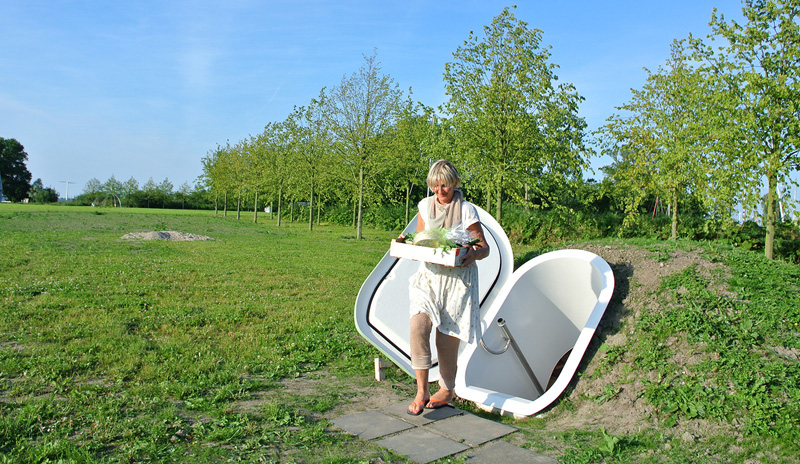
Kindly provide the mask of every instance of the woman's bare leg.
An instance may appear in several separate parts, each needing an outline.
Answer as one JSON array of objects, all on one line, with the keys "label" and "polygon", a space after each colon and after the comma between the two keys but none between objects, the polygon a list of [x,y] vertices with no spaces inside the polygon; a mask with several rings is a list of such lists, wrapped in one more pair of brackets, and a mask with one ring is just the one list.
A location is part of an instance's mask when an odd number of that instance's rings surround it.
[{"label": "woman's bare leg", "polygon": [[450,403],[454,397],[455,379],[456,375],[458,350],[460,342],[458,338],[443,334],[437,330],[436,337],[437,353],[439,365],[439,371],[440,377],[439,384],[441,388],[431,397],[431,401]]},{"label": "woman's bare leg", "polygon": [[429,374],[429,369],[415,369],[417,392],[413,403],[409,407],[409,413],[416,414],[423,410],[427,404],[430,398],[428,382]]},{"label": "woman's bare leg", "polygon": [[427,315],[422,312],[411,317],[410,325],[411,330],[410,337],[412,367],[415,371],[417,391],[414,401],[408,408],[408,412],[415,415],[421,413],[430,398],[428,383],[431,360],[430,337],[430,333],[432,329],[432,323]]}]

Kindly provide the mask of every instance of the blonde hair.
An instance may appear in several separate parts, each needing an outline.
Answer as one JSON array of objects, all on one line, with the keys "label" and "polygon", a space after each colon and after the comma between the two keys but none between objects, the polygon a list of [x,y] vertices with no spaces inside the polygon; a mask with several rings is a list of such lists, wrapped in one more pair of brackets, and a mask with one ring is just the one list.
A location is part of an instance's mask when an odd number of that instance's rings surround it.
[{"label": "blonde hair", "polygon": [[427,179],[427,186],[432,189],[441,182],[445,184],[448,187],[456,187],[460,184],[461,180],[457,170],[453,164],[446,160],[442,159],[437,161],[430,167]]}]

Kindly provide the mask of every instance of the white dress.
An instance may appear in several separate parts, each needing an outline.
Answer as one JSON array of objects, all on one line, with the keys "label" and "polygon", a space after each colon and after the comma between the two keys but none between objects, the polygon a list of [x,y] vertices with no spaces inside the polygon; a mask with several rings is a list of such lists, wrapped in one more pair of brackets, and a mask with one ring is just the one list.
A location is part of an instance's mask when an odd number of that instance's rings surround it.
[{"label": "white dress", "polygon": [[[410,314],[427,313],[433,324],[439,331],[468,343],[473,342],[474,330],[478,325],[479,313],[478,271],[476,262],[466,267],[453,267],[423,262],[418,270],[410,279]],[[465,200],[462,205],[461,223],[456,226],[465,229],[479,221],[477,210]],[[428,205],[427,201],[435,201],[434,197],[426,197],[418,205],[419,214],[427,226],[430,222],[427,217]]]}]

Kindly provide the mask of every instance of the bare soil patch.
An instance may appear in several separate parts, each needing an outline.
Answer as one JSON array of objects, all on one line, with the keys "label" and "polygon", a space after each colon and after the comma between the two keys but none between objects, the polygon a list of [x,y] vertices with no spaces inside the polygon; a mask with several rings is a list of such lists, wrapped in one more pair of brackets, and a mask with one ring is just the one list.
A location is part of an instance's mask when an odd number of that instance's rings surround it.
[{"label": "bare soil patch", "polygon": [[140,232],[130,233],[122,236],[122,239],[128,240],[132,239],[147,240],[157,240],[180,241],[215,241],[216,239],[206,236],[175,231],[152,231],[148,232]]}]

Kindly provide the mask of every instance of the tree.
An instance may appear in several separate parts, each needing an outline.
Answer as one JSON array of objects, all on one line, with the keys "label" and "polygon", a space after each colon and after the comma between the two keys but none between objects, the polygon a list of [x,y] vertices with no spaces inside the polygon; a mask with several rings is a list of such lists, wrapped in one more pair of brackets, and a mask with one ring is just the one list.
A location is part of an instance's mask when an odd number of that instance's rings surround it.
[{"label": "tree", "polygon": [[169,180],[168,178],[165,178],[157,187],[158,196],[161,203],[162,208],[166,208],[166,207],[173,192],[174,186]]},{"label": "tree", "polygon": [[112,176],[104,183],[102,188],[103,192],[115,195],[119,197],[123,195],[123,183],[116,179],[112,173]]},{"label": "tree", "polygon": [[32,176],[25,164],[28,158],[28,154],[24,151],[24,147],[15,139],[5,139],[0,136],[0,182],[2,185],[2,194],[12,202],[22,201],[26,197],[31,187],[31,183]]},{"label": "tree", "polygon": [[227,208],[225,168],[224,164],[222,147],[218,146],[215,150],[209,150],[206,156],[201,159],[203,167],[203,173],[201,177],[203,184],[210,189],[214,197],[214,203],[215,215],[218,215],[218,199],[220,194],[225,195],[225,208]]},{"label": "tree", "polygon": [[193,191],[192,187],[187,183],[189,182],[185,182],[180,185],[176,193],[181,201],[181,208],[184,209],[186,200],[192,193]]},{"label": "tree", "polygon": [[229,142],[225,148],[221,150],[219,159],[220,165],[223,169],[221,173],[226,189],[226,204],[227,202],[227,191],[230,190],[236,193],[237,203],[237,214],[236,219],[240,221],[241,215],[242,197],[247,193],[248,183],[251,179],[248,175],[248,161],[246,145],[246,141],[240,141],[232,147]]},{"label": "tree", "polygon": [[37,178],[32,185],[28,195],[31,201],[35,203],[54,203],[58,201],[58,195],[54,188],[50,187],[45,188],[41,178]]},{"label": "tree", "polygon": [[410,222],[411,212],[411,206],[410,202],[412,191],[415,186],[425,191],[427,170],[432,161],[442,157],[436,150],[436,140],[437,119],[432,108],[413,102],[409,93],[408,98],[401,106],[395,125],[389,132],[390,143],[387,148],[390,159],[387,165],[387,178],[391,179],[403,190],[405,203],[405,223]]},{"label": "tree", "polygon": [[491,25],[484,27],[484,39],[470,32],[468,40],[453,53],[454,61],[445,65],[445,90],[450,99],[444,104],[456,131],[465,164],[476,173],[475,180],[487,188],[496,201],[495,218],[501,220],[503,194],[522,200],[527,189],[533,189],[545,203],[555,203],[555,198],[541,187],[545,185],[564,185],[569,178],[579,178],[583,169],[588,166],[582,139],[586,124],[577,114],[578,105],[582,99],[571,84],[554,85],[557,78],[553,71],[556,66],[549,62],[549,50],[541,47],[541,30],[529,28],[526,22],[517,20],[508,8],[494,18]]},{"label": "tree", "polygon": [[[707,133],[706,119],[707,85],[701,74],[691,66],[685,52],[684,42],[674,41],[666,68],[659,67],[656,73],[648,72],[647,81],[641,90],[632,90],[632,100],[616,109],[623,110],[624,115],[613,115],[599,132],[606,135],[608,153],[620,154],[626,158],[626,162],[618,164],[613,173],[616,181],[630,185],[626,222],[633,218],[641,201],[650,193],[670,199],[672,219],[671,239],[676,240],[679,205],[684,196],[704,189],[709,183],[710,173],[714,171],[706,154],[710,151]],[[701,195],[710,204],[715,195]]]},{"label": "tree", "polygon": [[283,201],[289,178],[295,170],[291,158],[291,151],[289,147],[289,137],[287,127],[288,122],[284,121],[280,123],[271,123],[265,126],[265,130],[259,137],[259,143],[265,147],[264,154],[266,159],[264,164],[265,168],[262,174],[265,178],[265,183],[271,192],[273,199],[277,200],[277,205],[275,209],[277,216],[277,226],[280,227],[282,223],[282,215]]},{"label": "tree", "polygon": [[130,206],[134,206],[135,201],[133,200],[138,196],[139,190],[139,186],[138,182],[135,178],[131,177],[126,181],[120,184],[120,196],[124,201],[126,205]]},{"label": "tree", "polygon": [[155,182],[151,176],[148,181],[143,185],[142,189],[146,202],[146,207],[151,208],[151,203],[155,203],[159,198],[158,186]]},{"label": "tree", "polygon": [[355,188],[357,199],[357,240],[362,238],[364,200],[366,183],[371,181],[373,173],[378,170],[374,167],[375,156],[378,151],[378,137],[392,124],[402,93],[389,75],[383,75],[375,53],[370,57],[365,57],[365,64],[349,77],[344,77],[339,85],[331,89],[327,94],[323,93],[325,99],[324,114],[325,122],[334,140],[333,146],[338,156],[337,163]]},{"label": "tree", "polygon": [[244,175],[245,191],[253,195],[253,219],[254,223],[258,223],[258,217],[259,195],[264,189],[266,180],[264,174],[266,159],[266,152],[267,148],[263,144],[260,136],[250,136],[248,140],[240,144],[242,152],[244,167]]},{"label": "tree", "polygon": [[711,22],[712,32],[708,39],[714,44],[696,43],[697,54],[704,59],[707,72],[725,86],[725,92],[720,93],[721,107],[728,110],[720,113],[727,119],[717,136],[727,141],[731,149],[720,154],[725,165],[736,170],[746,188],[742,202],[746,208],[756,209],[761,201],[761,189],[766,183],[767,197],[764,221],[766,227],[765,254],[767,258],[773,258],[776,215],[775,207],[779,183],[797,185],[788,175],[800,166],[800,31],[800,3],[796,0],[746,0],[742,11],[747,23],[742,25],[734,21],[726,22],[724,17],[714,12]]},{"label": "tree", "polygon": [[235,154],[233,149],[228,142],[225,147],[219,146],[214,150],[209,152],[207,156],[202,159],[203,169],[204,170],[203,177],[206,184],[211,188],[214,193],[215,199],[215,214],[217,214],[217,203],[219,195],[223,195],[223,215],[227,217],[227,201],[228,193],[234,190],[237,184],[236,179],[236,167],[234,163]]},{"label": "tree", "polygon": [[329,156],[330,138],[327,127],[322,116],[322,110],[325,104],[325,97],[322,93],[319,98],[312,101],[308,107],[295,107],[286,122],[286,127],[292,140],[292,147],[295,154],[309,190],[308,200],[309,204],[309,230],[313,230],[314,217],[313,213],[319,193],[318,189],[321,176],[324,171]]},{"label": "tree", "polygon": [[91,195],[89,196],[95,195],[99,193],[103,190],[103,184],[99,179],[95,178],[91,178],[86,184],[83,190],[83,195]]}]

